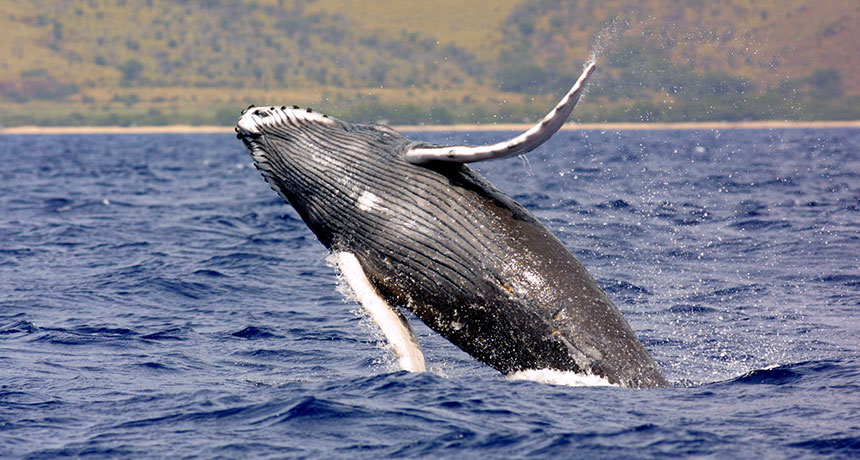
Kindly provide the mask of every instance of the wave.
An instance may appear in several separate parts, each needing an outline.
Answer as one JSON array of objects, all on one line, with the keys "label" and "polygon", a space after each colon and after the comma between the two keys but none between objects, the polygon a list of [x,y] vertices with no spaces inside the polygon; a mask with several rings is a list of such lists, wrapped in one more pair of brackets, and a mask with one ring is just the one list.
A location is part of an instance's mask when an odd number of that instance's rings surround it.
[{"label": "wave", "polygon": [[[837,360],[814,360],[787,364],[775,365],[749,371],[742,375],[723,382],[732,385],[774,385],[778,386],[799,383],[804,380],[816,378],[843,378],[843,365]],[[858,374],[857,370],[853,368],[853,373]]]}]

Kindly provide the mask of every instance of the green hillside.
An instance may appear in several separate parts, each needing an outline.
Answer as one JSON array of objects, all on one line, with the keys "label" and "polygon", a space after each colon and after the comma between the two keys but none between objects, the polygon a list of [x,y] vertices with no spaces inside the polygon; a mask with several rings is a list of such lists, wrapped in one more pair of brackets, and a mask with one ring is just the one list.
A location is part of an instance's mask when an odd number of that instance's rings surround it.
[{"label": "green hillside", "polygon": [[647,121],[860,119],[860,56],[855,42],[860,33],[860,1],[842,0],[813,3],[795,0],[705,2],[635,1],[554,1],[546,0],[453,2],[357,1],[221,0],[0,0],[0,25],[6,33],[6,46],[0,48],[0,125],[151,124],[233,124],[239,110],[250,103],[308,105],[336,116],[365,121],[384,119],[392,123],[518,122],[531,120],[543,114],[574,79],[591,52],[598,51],[599,69],[577,119],[584,121]]}]

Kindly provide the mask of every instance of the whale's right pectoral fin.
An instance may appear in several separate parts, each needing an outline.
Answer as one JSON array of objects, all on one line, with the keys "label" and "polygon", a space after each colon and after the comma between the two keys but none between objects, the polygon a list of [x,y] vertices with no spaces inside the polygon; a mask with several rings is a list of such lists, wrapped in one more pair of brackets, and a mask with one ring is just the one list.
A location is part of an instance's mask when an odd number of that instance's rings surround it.
[{"label": "whale's right pectoral fin", "polygon": [[410,372],[422,372],[426,371],[424,356],[411,328],[405,318],[377,294],[367,277],[357,258],[353,254],[346,252],[336,252],[334,256],[336,265],[353,292],[357,300],[381,330],[396,355],[401,369]]},{"label": "whale's right pectoral fin", "polygon": [[581,95],[586,82],[596,67],[595,63],[591,61],[573,86],[552,111],[547,114],[541,121],[525,132],[509,140],[490,145],[478,146],[455,145],[451,146],[428,146],[419,144],[404,153],[404,158],[412,164],[423,164],[436,161],[445,162],[466,163],[492,159],[504,158],[527,153],[541,145],[560,129],[572,112]]}]

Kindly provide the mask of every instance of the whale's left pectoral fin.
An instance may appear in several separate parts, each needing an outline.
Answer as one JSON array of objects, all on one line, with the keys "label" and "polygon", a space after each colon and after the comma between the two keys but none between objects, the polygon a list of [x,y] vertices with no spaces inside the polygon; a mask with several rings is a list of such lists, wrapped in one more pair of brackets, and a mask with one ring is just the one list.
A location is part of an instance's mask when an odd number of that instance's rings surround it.
[{"label": "whale's left pectoral fin", "polygon": [[359,261],[352,253],[337,251],[334,255],[335,263],[358,301],[381,330],[395,354],[401,369],[410,372],[422,372],[426,370],[424,356],[411,328],[406,320],[396,310],[380,297],[369,281]]},{"label": "whale's left pectoral fin", "polygon": [[588,64],[581,75],[573,86],[552,111],[547,114],[541,121],[525,132],[506,141],[490,145],[480,146],[428,146],[420,144],[406,151],[403,158],[414,164],[423,164],[435,161],[447,162],[464,163],[503,158],[527,153],[541,145],[560,129],[572,112],[581,95],[585,84],[597,65],[593,62]]}]

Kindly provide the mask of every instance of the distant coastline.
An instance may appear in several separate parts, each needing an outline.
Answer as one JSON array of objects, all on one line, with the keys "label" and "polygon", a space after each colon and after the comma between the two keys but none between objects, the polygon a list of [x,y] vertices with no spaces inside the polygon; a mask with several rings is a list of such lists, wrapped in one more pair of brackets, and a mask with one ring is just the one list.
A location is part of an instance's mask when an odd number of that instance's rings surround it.
[{"label": "distant coastline", "polygon": [[[860,119],[851,121],[770,121],[647,123],[567,123],[562,130],[714,130],[737,129],[792,129],[815,128],[860,128]],[[231,133],[234,127],[219,126],[165,125],[167,126],[27,126],[0,128],[0,135],[41,135],[64,134],[148,134],[171,133]],[[532,124],[454,124],[450,125],[394,125],[395,130],[406,132],[489,131],[523,131],[530,128]]]}]

